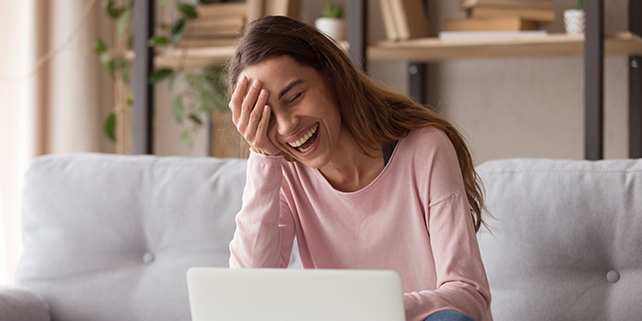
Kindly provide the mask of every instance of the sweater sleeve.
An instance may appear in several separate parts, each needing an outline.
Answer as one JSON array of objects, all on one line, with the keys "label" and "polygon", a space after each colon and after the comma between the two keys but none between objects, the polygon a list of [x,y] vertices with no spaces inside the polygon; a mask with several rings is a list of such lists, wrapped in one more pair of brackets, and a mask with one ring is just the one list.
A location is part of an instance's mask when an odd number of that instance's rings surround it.
[{"label": "sweater sleeve", "polygon": [[288,266],[294,239],[294,229],[292,217],[286,203],[280,199],[280,189],[282,181],[282,156],[266,156],[252,152],[248,160],[246,185],[243,193],[242,208],[236,217],[236,228],[233,239],[230,244],[230,268],[283,268]]},{"label": "sweater sleeve", "polygon": [[404,294],[407,320],[424,321],[429,315],[439,311],[454,310],[465,313],[478,321],[492,320],[490,309],[491,298],[488,281],[481,257],[474,229],[473,221],[455,151],[450,141],[444,136],[436,142],[437,146],[430,158],[426,179],[428,183],[426,196],[429,200],[425,209],[425,220],[430,239],[430,244],[434,258],[437,281],[436,290],[423,290]]},{"label": "sweater sleeve", "polygon": [[466,197],[460,192],[431,206],[429,223],[431,234],[431,243],[437,276],[437,289],[414,292],[404,294],[405,307],[407,319],[416,321],[423,320],[431,314],[442,310],[456,310],[467,314],[477,321],[490,320],[490,294],[488,282],[479,251],[472,224],[472,219],[463,214],[469,212]]}]

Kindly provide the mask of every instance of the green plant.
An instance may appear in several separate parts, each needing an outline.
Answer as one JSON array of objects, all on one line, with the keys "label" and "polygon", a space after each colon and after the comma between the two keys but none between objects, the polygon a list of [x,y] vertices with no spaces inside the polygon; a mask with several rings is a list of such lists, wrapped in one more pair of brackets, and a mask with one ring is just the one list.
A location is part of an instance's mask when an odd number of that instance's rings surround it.
[{"label": "green plant", "polygon": [[342,18],[343,14],[343,9],[341,5],[329,2],[325,4],[323,11],[322,16],[326,18]]},{"label": "green plant", "polygon": [[577,9],[584,10],[584,1],[582,0],[578,0],[578,2]]},{"label": "green plant", "polygon": [[[159,68],[154,71],[149,78],[149,83],[157,83],[162,81],[169,80],[169,87],[174,91],[174,84],[177,78],[183,79],[187,85],[186,89],[176,93],[172,106],[172,114],[177,122],[185,127],[181,135],[181,139],[185,145],[192,145],[193,131],[204,123],[200,115],[210,112],[226,110],[226,84],[225,69],[223,65],[214,65],[198,70],[187,70],[181,66],[174,68]],[[104,0],[103,6],[108,16],[116,21],[117,43],[111,50],[102,39],[97,39],[93,50],[99,55],[101,63],[106,69],[114,80],[117,94],[115,110],[106,117],[104,124],[104,132],[108,139],[115,142],[117,138],[116,131],[116,115],[125,111],[131,111],[133,99],[130,80],[130,61],[125,57],[127,52],[123,48],[132,49],[133,40],[130,28],[133,10],[133,0],[126,0],[122,6],[117,6],[113,0]],[[162,25],[160,34],[153,35],[148,41],[149,47],[159,47],[170,46],[179,42],[187,26],[187,22],[198,17],[198,13],[193,5],[179,1],[175,1],[175,9],[180,15],[168,25]],[[160,6],[166,6],[170,0],[159,0]],[[200,0],[200,3],[208,3],[208,0]]]}]

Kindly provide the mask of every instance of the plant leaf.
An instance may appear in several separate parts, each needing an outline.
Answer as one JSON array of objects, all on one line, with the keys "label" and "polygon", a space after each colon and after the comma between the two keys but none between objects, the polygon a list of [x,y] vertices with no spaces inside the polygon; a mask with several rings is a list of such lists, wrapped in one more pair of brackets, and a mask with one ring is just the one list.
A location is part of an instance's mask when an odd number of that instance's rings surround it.
[{"label": "plant leaf", "polygon": [[164,36],[154,36],[149,39],[148,44],[149,47],[153,47],[157,46],[168,45],[170,42],[168,38]]},{"label": "plant leaf", "polygon": [[130,94],[128,94],[126,100],[128,110],[131,110],[133,107],[133,96]]},{"label": "plant leaf", "polygon": [[184,145],[188,146],[192,146],[193,143],[191,134],[190,134],[189,130],[184,130],[181,136],[181,139]]},{"label": "plant leaf", "polygon": [[164,68],[160,68],[162,69],[155,70],[151,76],[149,78],[149,83],[152,84],[161,81],[165,79],[173,74],[173,70],[172,69]]},{"label": "plant leaf", "polygon": [[107,47],[103,40],[100,38],[98,38],[95,43],[94,46],[94,52],[101,54],[104,52],[108,51]]},{"label": "plant leaf", "polygon": [[115,66],[113,66],[117,69],[127,69],[129,66],[129,61],[123,57],[121,56],[120,56],[113,58],[113,59]]},{"label": "plant leaf", "polygon": [[105,134],[110,141],[115,142],[116,140],[115,132],[116,126],[116,116],[114,112],[113,112],[108,115],[108,116],[105,121],[104,126],[104,130]]},{"label": "plant leaf", "polygon": [[182,19],[176,19],[178,20],[173,21],[171,25],[172,42],[175,43],[179,42],[186,27],[186,20]]},{"label": "plant leaf", "polygon": [[328,18],[342,18],[343,13],[342,12],[342,5],[329,2],[325,4],[323,11],[322,16]]},{"label": "plant leaf", "polygon": [[193,19],[198,17],[198,13],[193,5],[181,2],[178,2],[177,5],[178,10],[182,13],[183,17],[187,19]]},{"label": "plant leaf", "polygon": [[114,61],[111,57],[111,54],[107,51],[100,54],[100,59],[101,63],[106,69],[109,73],[112,78],[114,77],[115,65]]},{"label": "plant leaf", "polygon": [[128,41],[127,45],[129,50],[133,50],[133,37],[134,39],[133,35],[130,35],[128,39]]},{"label": "plant leaf", "polygon": [[113,19],[118,19],[118,18],[122,13],[125,9],[121,8],[116,8],[114,5],[114,1],[112,0],[105,0],[103,3],[103,7],[104,7],[109,17]]},{"label": "plant leaf", "polygon": [[189,119],[196,124],[196,125],[201,126],[203,123],[199,116],[193,113],[189,115]]},{"label": "plant leaf", "polygon": [[129,85],[130,83],[130,78],[129,71],[127,69],[123,69],[122,71],[121,69],[121,76],[123,81],[125,85]]},{"label": "plant leaf", "polygon": [[184,107],[182,97],[180,95],[175,98],[172,109],[172,112],[175,119],[178,124],[182,124],[183,120]]},{"label": "plant leaf", "polygon": [[118,17],[117,26],[117,32],[122,35],[126,30],[129,24],[132,13],[132,10],[128,9],[122,12]]}]

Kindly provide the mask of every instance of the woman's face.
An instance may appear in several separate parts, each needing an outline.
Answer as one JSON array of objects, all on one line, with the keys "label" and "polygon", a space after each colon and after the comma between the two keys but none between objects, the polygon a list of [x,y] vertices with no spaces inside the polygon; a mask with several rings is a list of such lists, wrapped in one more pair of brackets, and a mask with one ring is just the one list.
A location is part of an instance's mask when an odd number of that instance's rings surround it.
[{"label": "woman's face", "polygon": [[261,81],[261,88],[266,89],[269,94],[267,104],[272,109],[272,117],[268,131],[268,136],[274,145],[300,162],[310,167],[318,169],[328,164],[332,158],[342,135],[346,135],[346,130],[341,127],[341,116],[328,88],[324,77],[311,67],[305,66],[288,56],[281,56],[265,60],[242,71],[240,77],[246,76],[251,85],[255,79]]}]

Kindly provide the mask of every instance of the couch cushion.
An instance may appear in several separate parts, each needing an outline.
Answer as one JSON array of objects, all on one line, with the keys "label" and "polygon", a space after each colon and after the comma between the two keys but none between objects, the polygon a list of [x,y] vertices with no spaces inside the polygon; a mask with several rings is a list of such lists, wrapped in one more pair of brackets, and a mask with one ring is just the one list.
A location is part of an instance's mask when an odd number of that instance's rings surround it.
[{"label": "couch cushion", "polygon": [[66,321],[103,320],[190,320],[185,273],[192,266],[228,266],[229,252],[228,246],[235,228],[234,218],[241,205],[241,197],[245,179],[246,161],[237,159],[193,158],[109,155],[105,154],[46,155],[34,161],[26,177],[24,195],[24,254],[18,269],[18,283],[40,293],[50,306],[53,319]]},{"label": "couch cushion", "polygon": [[640,301],[642,294],[642,160],[577,161],[534,159],[513,159],[487,162],[477,168],[486,188],[488,210],[496,219],[488,219],[493,235],[483,228],[479,235],[480,247],[487,271],[493,297],[492,308],[496,320],[637,320],[642,313]]},{"label": "couch cushion", "polygon": [[24,287],[15,285],[9,286],[0,286],[0,318],[4,321],[47,321],[51,320],[48,306],[42,297],[36,293]]}]

